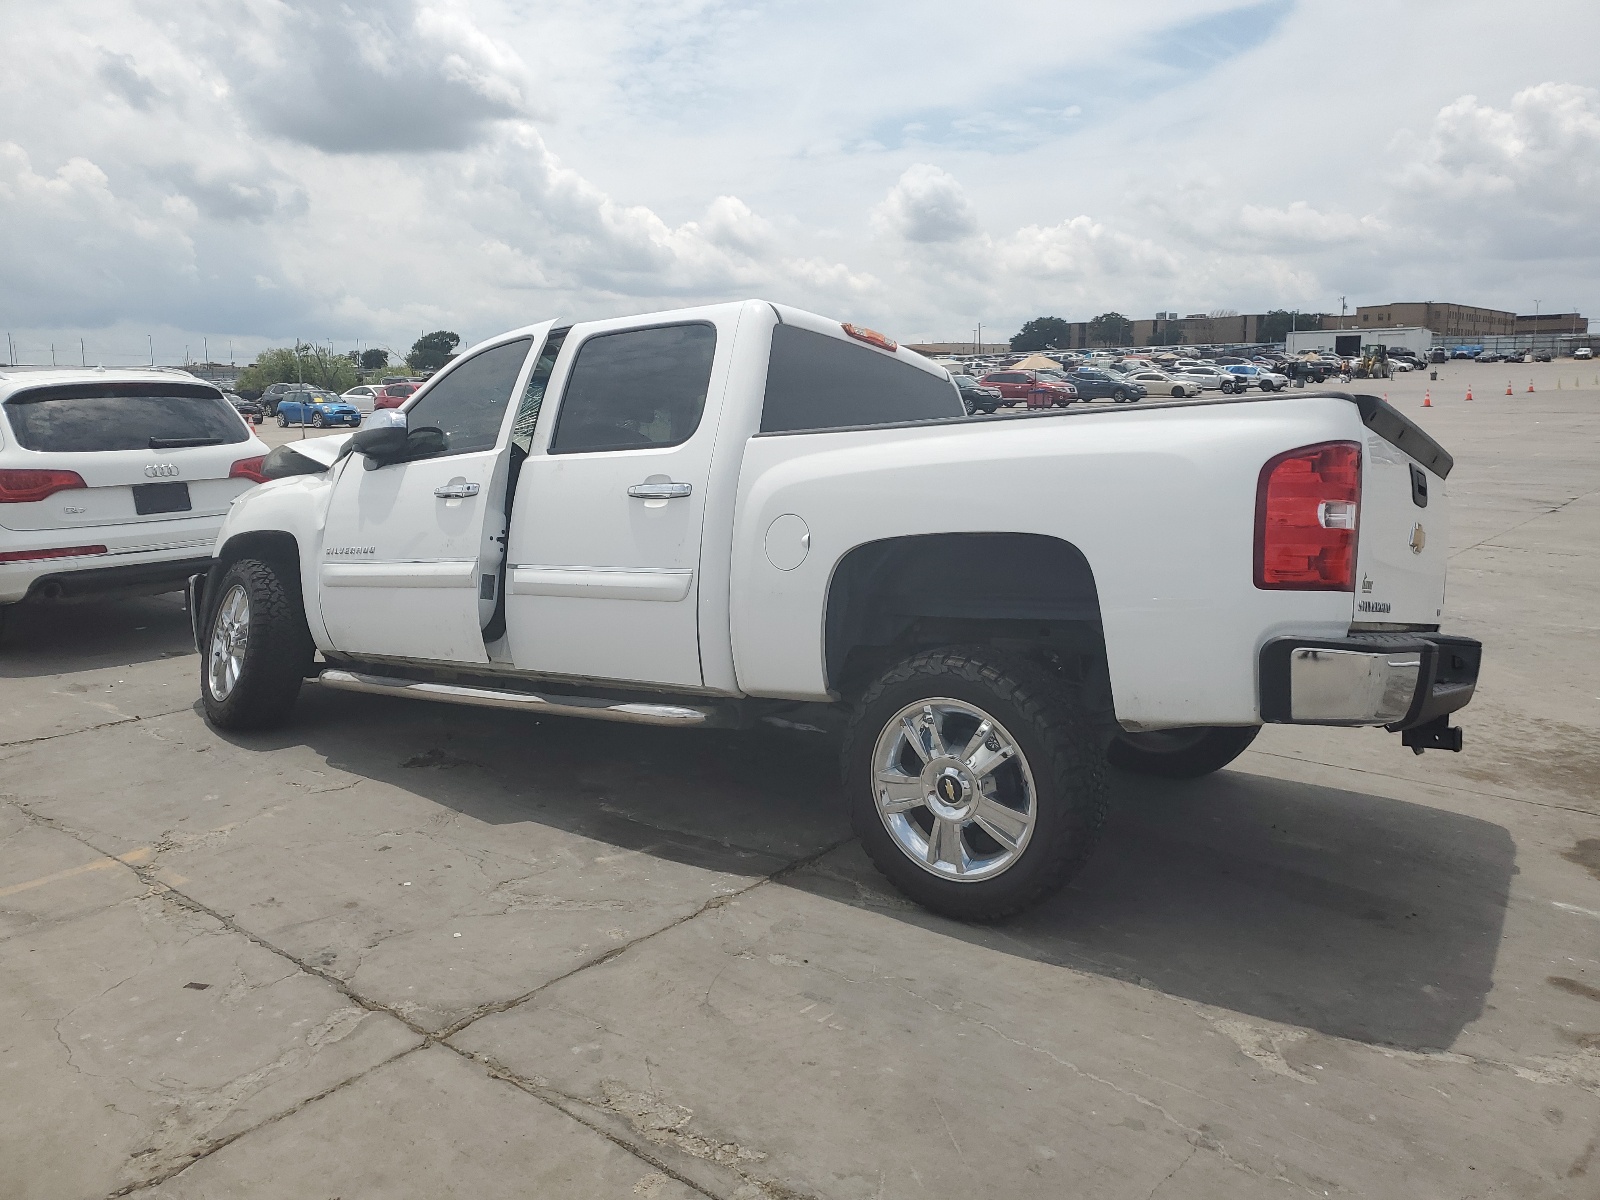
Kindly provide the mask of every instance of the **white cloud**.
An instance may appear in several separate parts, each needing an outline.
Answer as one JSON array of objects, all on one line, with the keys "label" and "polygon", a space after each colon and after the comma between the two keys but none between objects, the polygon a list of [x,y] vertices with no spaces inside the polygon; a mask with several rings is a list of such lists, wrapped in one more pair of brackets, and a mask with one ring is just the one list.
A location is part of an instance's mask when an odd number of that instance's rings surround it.
[{"label": "white cloud", "polygon": [[873,226],[886,235],[921,244],[959,241],[977,234],[979,226],[977,215],[959,182],[950,174],[931,164],[917,163],[908,167],[872,213]]},{"label": "white cloud", "polygon": [[1571,84],[1546,82],[1516,92],[1506,110],[1479,103],[1477,96],[1466,95],[1441,109],[1434,120],[1423,160],[1404,173],[1403,210],[1409,219],[1449,229],[1456,238],[1469,239],[1477,252],[1494,256],[1565,256],[1600,253],[1600,228],[1594,220],[1600,187],[1600,90]]},{"label": "white cloud", "polygon": [[[1007,331],[1032,315],[1329,306],[1420,295],[1515,307],[1600,305],[1600,230],[1589,216],[1600,179],[1600,71],[1582,48],[1600,34],[1600,9],[1555,1],[1563,39],[1506,29],[1488,44],[1471,18],[1494,10],[1474,0],[1446,27],[1402,9],[1384,17],[1399,43],[1426,35],[1437,52],[1404,61],[1371,58],[1360,23],[1316,5],[1285,6],[1269,24],[1247,0],[1157,0],[1127,11],[995,1],[989,20],[1031,29],[1027,55],[1009,38],[951,48],[954,0],[929,0],[916,10],[850,5],[764,6],[732,0],[553,0],[532,12],[518,0],[379,0],[353,7],[302,0],[198,0],[179,14],[159,0],[56,0],[13,30],[0,101],[0,316],[35,342],[103,328],[104,340],[166,328],[173,343],[232,335],[247,347],[299,335],[405,346],[424,329],[447,325],[471,339],[545,316],[583,317],[759,294],[900,332],[960,335],[977,323]],[[1222,22],[1230,55],[1175,55],[1200,20]],[[1087,76],[1075,47],[1088,41],[1115,70]],[[1394,130],[1386,146],[1362,131]]]},{"label": "white cloud", "polygon": [[[529,111],[527,71],[519,59],[482,33],[462,10],[407,0],[378,0],[358,9],[311,0],[279,0],[251,6],[257,36],[243,39],[230,76],[246,114],[265,131],[334,153],[408,152],[457,149],[481,140],[491,123]],[[228,22],[218,22],[212,29],[213,44],[238,37]]]}]

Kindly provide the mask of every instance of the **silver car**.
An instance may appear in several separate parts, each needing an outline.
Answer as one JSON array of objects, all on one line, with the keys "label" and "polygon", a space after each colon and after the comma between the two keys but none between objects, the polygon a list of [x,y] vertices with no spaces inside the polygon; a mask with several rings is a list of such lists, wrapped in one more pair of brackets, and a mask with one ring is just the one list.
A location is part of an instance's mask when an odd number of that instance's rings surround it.
[{"label": "silver car", "polygon": [[1125,377],[1144,385],[1150,395],[1167,393],[1176,398],[1190,398],[1199,394],[1201,388],[1197,382],[1153,367],[1145,367],[1128,372]]}]

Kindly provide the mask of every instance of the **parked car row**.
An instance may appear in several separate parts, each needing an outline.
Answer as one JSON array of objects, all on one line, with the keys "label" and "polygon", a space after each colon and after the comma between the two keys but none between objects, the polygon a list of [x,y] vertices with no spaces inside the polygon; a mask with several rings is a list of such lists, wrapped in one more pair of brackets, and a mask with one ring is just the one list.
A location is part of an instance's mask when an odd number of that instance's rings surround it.
[{"label": "parked car row", "polygon": [[363,416],[377,409],[398,407],[422,385],[418,380],[386,379],[383,383],[358,385],[337,396],[330,391],[310,384],[288,382],[270,384],[261,395],[258,404],[266,416],[277,416],[282,402],[287,399],[304,404],[309,402],[303,392],[319,399],[330,397],[356,409]]},{"label": "parked car row", "polygon": [[[992,413],[1001,407],[1013,407],[1020,401],[1032,408],[1064,407],[1075,402],[1109,399],[1116,403],[1132,403],[1152,395],[1182,399],[1193,398],[1206,391],[1239,395],[1253,386],[1265,391],[1278,391],[1290,385],[1291,377],[1269,364],[1235,359],[1226,363],[1179,359],[1162,368],[1147,358],[1129,357],[1117,359],[1090,358],[1077,365],[991,371],[979,376],[964,373],[952,374],[969,413]],[[1339,367],[1319,364],[1318,369],[1305,368],[1302,378],[1325,379]]]}]

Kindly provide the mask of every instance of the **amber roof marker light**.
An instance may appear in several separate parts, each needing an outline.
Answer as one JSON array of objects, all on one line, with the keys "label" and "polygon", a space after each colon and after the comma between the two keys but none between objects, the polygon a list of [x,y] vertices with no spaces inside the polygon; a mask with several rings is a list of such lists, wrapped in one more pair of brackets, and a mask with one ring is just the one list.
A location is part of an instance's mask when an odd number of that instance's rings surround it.
[{"label": "amber roof marker light", "polygon": [[842,323],[841,328],[850,337],[890,352],[896,352],[899,346],[894,340],[875,330],[846,323]]}]

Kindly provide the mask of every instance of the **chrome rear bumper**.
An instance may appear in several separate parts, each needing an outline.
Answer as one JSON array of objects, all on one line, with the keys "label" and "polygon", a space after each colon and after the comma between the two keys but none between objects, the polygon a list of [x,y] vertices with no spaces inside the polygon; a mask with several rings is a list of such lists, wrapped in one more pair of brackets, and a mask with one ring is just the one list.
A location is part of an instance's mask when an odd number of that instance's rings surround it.
[{"label": "chrome rear bumper", "polygon": [[1481,658],[1482,644],[1472,639],[1433,633],[1363,634],[1337,639],[1283,637],[1266,643],[1260,655],[1260,694],[1262,719],[1268,722],[1347,726],[1381,725],[1400,733],[1434,723],[1465,706],[1474,694]]}]

